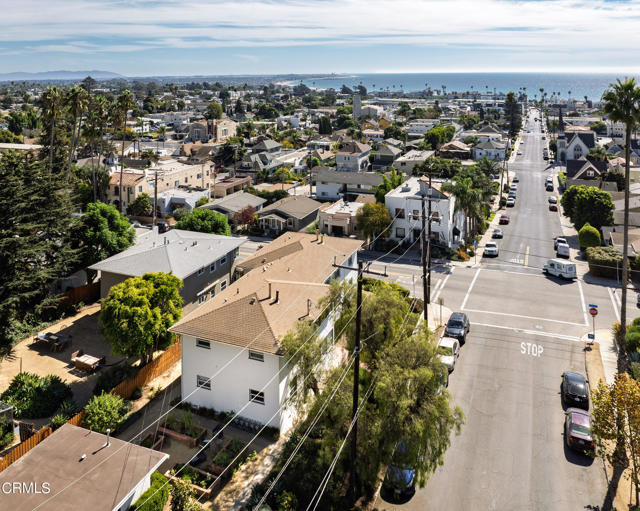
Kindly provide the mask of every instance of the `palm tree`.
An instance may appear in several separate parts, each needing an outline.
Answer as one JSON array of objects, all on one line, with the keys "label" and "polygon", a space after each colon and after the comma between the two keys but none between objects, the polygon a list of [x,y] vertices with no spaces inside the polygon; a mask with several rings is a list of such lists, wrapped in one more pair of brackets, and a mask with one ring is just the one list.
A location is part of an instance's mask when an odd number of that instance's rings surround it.
[{"label": "palm tree", "polygon": [[[165,146],[165,136],[168,130],[166,125],[160,125],[156,131],[157,135],[157,140],[158,142],[161,137],[163,144],[163,149]],[[157,148],[158,150],[158,146],[157,144]]]},{"label": "palm tree", "polygon": [[71,143],[69,153],[68,160],[67,181],[69,181],[71,173],[71,164],[75,150],[80,134],[80,126],[79,126],[82,116],[88,105],[90,97],[88,93],[84,88],[75,85],[65,94],[64,102],[73,118]]},{"label": "palm tree", "polygon": [[626,371],[627,367],[626,348],[625,343],[627,315],[626,310],[628,279],[628,244],[629,210],[630,166],[630,155],[631,133],[640,123],[640,89],[633,78],[625,78],[623,83],[619,78],[615,84],[610,84],[610,88],[603,94],[604,112],[612,122],[621,122],[625,124],[625,172],[623,250],[622,271],[622,290],[620,320],[620,332],[617,340],[618,344],[618,373]]},{"label": "palm tree", "polygon": [[124,150],[126,126],[128,112],[135,104],[132,93],[127,89],[122,92],[117,98],[114,110],[115,118],[118,124],[121,124],[122,128],[121,168],[120,168],[119,191],[119,202],[118,207],[120,212],[123,212],[122,203],[122,187],[124,168]]},{"label": "palm tree", "polygon": [[468,241],[471,235],[470,226],[470,221],[479,207],[481,200],[478,191],[473,188],[473,183],[471,177],[466,177],[455,181],[453,184],[443,184],[441,188],[444,191],[451,194],[455,200],[454,211],[461,211],[465,216],[465,233]]},{"label": "palm tree", "polygon": [[40,100],[42,111],[42,115],[45,120],[49,122],[50,126],[49,168],[50,175],[53,171],[54,136],[56,121],[60,118],[62,110],[62,95],[59,89],[55,87],[48,87],[43,93]]}]

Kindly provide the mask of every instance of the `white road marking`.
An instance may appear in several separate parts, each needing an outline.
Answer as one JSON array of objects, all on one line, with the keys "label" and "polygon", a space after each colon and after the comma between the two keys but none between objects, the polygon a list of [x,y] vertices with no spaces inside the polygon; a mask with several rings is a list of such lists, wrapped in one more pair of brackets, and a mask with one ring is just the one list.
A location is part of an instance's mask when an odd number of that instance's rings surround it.
[{"label": "white road marking", "polygon": [[581,341],[580,337],[564,335],[565,334],[557,334],[523,329],[501,325],[497,325],[481,323],[473,322],[473,326],[481,326],[500,329],[509,330],[519,333],[524,334],[548,337],[577,342]]},{"label": "white road marking", "polygon": [[442,280],[442,284],[438,290],[435,294],[433,300],[434,302],[437,301],[449,278],[455,269],[455,267],[452,267],[451,272]]},{"label": "white road marking", "polygon": [[473,287],[482,268],[478,268],[466,293],[464,298],[460,310],[464,310],[466,304]]},{"label": "white road marking", "polygon": [[512,317],[535,320],[540,321],[552,322],[566,325],[579,326],[586,326],[582,323],[576,323],[546,318],[537,317],[508,313],[489,311],[466,309],[467,312],[472,312],[484,314],[488,314],[505,316]]},{"label": "white road marking", "polygon": [[583,313],[584,315],[584,324],[585,326],[589,326],[588,316],[583,292],[583,288],[580,280],[578,280],[578,284],[580,295]]},{"label": "white road marking", "polygon": [[611,288],[607,288],[612,304],[613,309],[618,322],[620,321],[620,314],[619,307],[615,298],[614,299],[615,292]]}]

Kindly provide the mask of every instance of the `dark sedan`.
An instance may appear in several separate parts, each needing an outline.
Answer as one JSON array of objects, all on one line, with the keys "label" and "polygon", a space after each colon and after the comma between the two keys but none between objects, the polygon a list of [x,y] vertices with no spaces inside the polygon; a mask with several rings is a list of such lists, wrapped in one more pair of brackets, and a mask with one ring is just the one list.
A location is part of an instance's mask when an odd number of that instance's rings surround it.
[{"label": "dark sedan", "polygon": [[454,312],[450,317],[445,328],[444,336],[458,339],[462,345],[466,340],[466,336],[470,329],[470,322],[466,314],[459,312]]},{"label": "dark sedan", "polygon": [[589,408],[589,395],[587,386],[587,382],[584,377],[580,374],[572,372],[564,372],[562,375],[562,391],[561,391],[563,402],[568,406],[576,406],[588,410]]},{"label": "dark sedan", "polygon": [[555,204],[549,204],[549,211],[556,211],[557,213],[558,209],[556,204]]},{"label": "dark sedan", "polygon": [[595,448],[591,431],[591,418],[589,413],[577,408],[568,408],[566,412],[564,430],[566,444],[570,448],[585,454],[589,454],[593,455]]},{"label": "dark sedan", "polygon": [[395,447],[391,463],[387,469],[383,482],[382,489],[383,493],[386,494],[387,498],[392,497],[396,499],[403,499],[410,498],[415,492],[415,461],[410,459],[410,454],[405,442],[402,439]]}]

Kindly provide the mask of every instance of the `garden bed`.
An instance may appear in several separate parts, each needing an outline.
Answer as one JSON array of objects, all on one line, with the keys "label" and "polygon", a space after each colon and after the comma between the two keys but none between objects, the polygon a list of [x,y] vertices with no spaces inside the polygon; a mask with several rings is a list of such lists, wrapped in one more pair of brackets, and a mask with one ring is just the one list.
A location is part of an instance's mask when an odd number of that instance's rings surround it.
[{"label": "garden bed", "polygon": [[[165,473],[166,477],[173,481],[180,480],[187,481],[195,494],[199,497],[203,497],[206,499],[210,499],[214,492],[218,491],[222,484],[222,479],[213,474],[191,466],[178,463]],[[172,475],[180,471],[178,475]]]},{"label": "garden bed", "polygon": [[[232,439],[213,459],[212,463],[210,465],[211,471],[217,474],[221,474],[224,472],[225,479],[230,478],[234,469],[248,457],[250,453],[245,443],[238,439]],[[241,451],[243,453],[236,459],[235,459]]]},{"label": "garden bed", "polygon": [[198,432],[197,436],[193,436],[189,434],[180,432],[175,430],[168,427],[165,423],[158,427],[158,432],[166,436],[182,443],[190,447],[194,447],[199,444],[205,436],[207,431],[206,428],[198,427]]},{"label": "garden bed", "polygon": [[149,433],[142,441],[140,445],[154,450],[160,451],[162,447],[168,440],[168,436],[163,434],[159,434]]}]

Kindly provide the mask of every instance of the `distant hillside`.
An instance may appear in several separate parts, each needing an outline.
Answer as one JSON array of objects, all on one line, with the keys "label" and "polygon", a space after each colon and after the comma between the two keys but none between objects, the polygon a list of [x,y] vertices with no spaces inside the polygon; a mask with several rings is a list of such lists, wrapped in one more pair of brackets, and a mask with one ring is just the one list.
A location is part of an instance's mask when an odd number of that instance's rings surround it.
[{"label": "distant hillside", "polygon": [[124,76],[113,72],[97,70],[85,71],[72,71],[60,70],[58,71],[52,71],[32,73],[24,72],[0,73],[0,81],[36,81],[59,80],[80,80],[90,76],[97,80],[104,80],[118,78],[127,78]]}]

